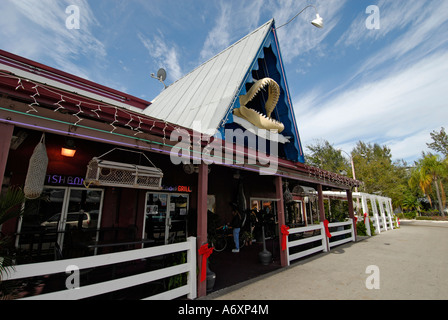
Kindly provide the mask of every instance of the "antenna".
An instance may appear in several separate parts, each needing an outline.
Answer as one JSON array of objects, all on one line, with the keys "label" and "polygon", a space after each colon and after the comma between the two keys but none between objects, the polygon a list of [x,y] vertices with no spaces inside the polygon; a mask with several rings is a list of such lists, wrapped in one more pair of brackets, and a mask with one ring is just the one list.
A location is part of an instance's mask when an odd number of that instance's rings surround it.
[{"label": "antenna", "polygon": [[161,68],[160,68],[157,73],[157,75],[156,77],[154,73],[151,73],[151,77],[158,80],[163,84],[165,89],[167,88],[167,87],[164,82],[166,79],[167,75],[165,69]]}]

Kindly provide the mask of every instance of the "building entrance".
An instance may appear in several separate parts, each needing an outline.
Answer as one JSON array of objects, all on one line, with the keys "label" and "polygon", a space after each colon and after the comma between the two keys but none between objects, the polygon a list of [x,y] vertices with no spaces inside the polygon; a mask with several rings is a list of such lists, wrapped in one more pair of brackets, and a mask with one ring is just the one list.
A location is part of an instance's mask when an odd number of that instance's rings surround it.
[{"label": "building entrance", "polygon": [[189,207],[189,194],[148,192],[146,195],[146,207],[143,239],[148,240],[152,239],[155,240],[156,244],[168,244],[182,239],[186,239],[188,234],[187,225],[187,218]]}]

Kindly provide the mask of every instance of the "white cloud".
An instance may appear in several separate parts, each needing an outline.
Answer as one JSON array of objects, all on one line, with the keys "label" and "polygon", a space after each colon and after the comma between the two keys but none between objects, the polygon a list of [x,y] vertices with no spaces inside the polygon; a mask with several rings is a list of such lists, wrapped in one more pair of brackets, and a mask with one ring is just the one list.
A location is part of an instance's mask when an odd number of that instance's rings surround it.
[{"label": "white cloud", "polygon": [[373,71],[385,63],[391,62],[398,64],[406,65],[412,63],[439,48],[448,42],[445,32],[440,32],[441,28],[448,23],[448,17],[446,13],[448,10],[448,2],[444,1],[429,1],[425,2],[419,1],[386,1],[382,0],[378,5],[380,9],[380,16],[381,26],[379,30],[368,30],[364,23],[367,15],[359,15],[353,22],[350,28],[338,40],[337,45],[351,46],[352,45],[359,46],[367,42],[377,40],[383,38],[388,34],[394,32],[403,32],[401,36],[397,37],[393,42],[367,57],[353,78],[368,71]]},{"label": "white cloud", "polygon": [[[286,26],[282,27],[278,30],[279,41],[281,44],[284,60],[287,63],[309,51],[314,50],[315,54],[322,55],[325,53],[320,46],[331,32],[337,24],[340,18],[340,12],[346,1],[338,0],[328,0],[317,7],[319,14],[324,20],[325,27],[322,29],[317,29],[309,23],[316,18],[316,11],[312,8],[308,8],[295,19]],[[304,3],[292,0],[282,0],[275,3],[275,10],[272,12],[276,22],[276,26],[279,27],[290,20],[294,15],[298,13],[305,7]]]},{"label": "white cloud", "polygon": [[[354,53],[360,49],[371,48],[371,52],[366,54],[363,58],[350,63],[350,67],[353,71],[344,82],[340,80],[333,87],[325,88],[323,82],[305,95],[294,100],[302,140],[304,145],[312,143],[316,139],[324,139],[349,152],[359,140],[366,142],[384,144],[391,148],[393,157],[397,159],[401,158],[411,163],[420,156],[422,151],[427,150],[426,142],[430,142],[430,132],[446,125],[448,114],[448,77],[448,55],[445,50],[440,49],[448,43],[445,30],[448,23],[448,17],[445,13],[448,9],[448,3],[437,1],[414,2],[408,1],[388,1],[382,0],[377,3],[380,10],[381,26],[379,30],[368,30],[364,24],[368,15],[363,12],[359,13],[349,28],[336,43],[338,50],[355,49]],[[336,62],[343,64],[345,55],[341,55]]]},{"label": "white cloud", "polygon": [[[429,130],[425,129],[414,133],[409,136],[402,139],[386,141],[384,144],[391,148],[393,155],[394,159],[404,159],[409,165],[413,165],[413,162],[420,156],[423,151],[430,151],[426,144],[431,142],[430,133],[434,130]],[[441,129],[437,127],[433,129],[435,130]]]},{"label": "white cloud", "polygon": [[179,56],[177,48],[173,44],[173,46],[168,45],[166,41],[164,40],[163,35],[153,35],[152,40],[139,33],[138,37],[142,43],[148,51],[149,55],[154,59],[156,64],[158,64],[158,67],[162,67],[167,69],[167,76],[170,80],[175,81],[181,78],[183,75],[178,56]]},{"label": "white cloud", "polygon": [[[336,145],[353,145],[359,140],[384,144],[391,143],[397,150],[397,155],[392,148],[392,153],[395,158],[400,154],[405,155],[408,160],[411,156],[418,157],[421,153],[421,142],[422,132],[426,131],[429,139],[429,133],[433,130],[438,129],[445,124],[448,117],[448,76],[448,54],[444,53],[430,56],[418,63],[399,72],[385,73],[383,78],[374,82],[368,82],[355,88],[340,93],[330,99],[323,101],[319,98],[318,92],[294,103],[302,140],[304,144],[312,143],[313,139],[324,139]],[[418,137],[419,147],[411,142]],[[302,105],[305,101],[309,106]]]},{"label": "white cloud", "polygon": [[[0,13],[0,44],[3,49],[40,62],[51,62],[52,66],[88,79],[89,71],[79,65],[80,58],[95,57],[100,60],[106,56],[106,51],[103,44],[92,34],[91,29],[98,24],[86,0],[59,1],[55,0],[25,0],[17,1],[7,0],[2,2],[2,9]],[[80,29],[67,29],[65,20],[70,16],[66,12],[66,8],[70,5],[76,5],[80,10]]]},{"label": "white cloud", "polygon": [[225,49],[234,42],[238,40],[238,37],[242,37],[252,31],[259,26],[261,12],[266,5],[266,1],[260,0],[256,1],[240,1],[236,2],[220,1],[218,8],[219,15],[215,20],[214,26],[208,34],[200,54],[201,62],[203,62]]},{"label": "white cloud", "polygon": [[204,61],[210,58],[224,49],[230,44],[230,29],[229,27],[231,23],[231,6],[229,3],[221,2],[220,7],[221,12],[219,17],[217,18],[216,23],[212,30],[209,32],[200,55],[201,59]]}]

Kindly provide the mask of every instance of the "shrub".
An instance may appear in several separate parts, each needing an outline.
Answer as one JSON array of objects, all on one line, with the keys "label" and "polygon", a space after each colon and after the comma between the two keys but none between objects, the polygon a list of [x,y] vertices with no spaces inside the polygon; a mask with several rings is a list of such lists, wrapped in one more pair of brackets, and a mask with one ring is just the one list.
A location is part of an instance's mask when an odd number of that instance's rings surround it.
[{"label": "shrub", "polygon": [[415,219],[417,217],[417,213],[415,211],[411,211],[409,212],[405,212],[404,214],[404,218],[409,219]]},{"label": "shrub", "polygon": [[366,226],[364,222],[365,221],[359,221],[356,226],[357,230],[357,235],[362,236],[367,236],[367,231]]},{"label": "shrub", "polygon": [[[363,220],[359,221],[358,221],[356,228],[357,228],[357,235],[363,236],[367,236],[367,228]],[[375,235],[375,229],[371,220],[370,221],[370,232],[372,236]]]}]

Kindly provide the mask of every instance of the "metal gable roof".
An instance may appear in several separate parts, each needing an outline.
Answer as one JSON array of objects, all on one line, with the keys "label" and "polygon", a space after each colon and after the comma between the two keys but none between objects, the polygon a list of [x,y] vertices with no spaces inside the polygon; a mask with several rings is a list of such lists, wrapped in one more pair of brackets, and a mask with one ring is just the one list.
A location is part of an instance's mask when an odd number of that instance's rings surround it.
[{"label": "metal gable roof", "polygon": [[[223,51],[165,89],[143,112],[146,115],[186,128],[198,130],[202,133],[214,134],[233,103],[245,76],[257,57],[259,51],[274,21],[271,20]],[[194,124],[197,120],[200,124],[200,128]]]}]

